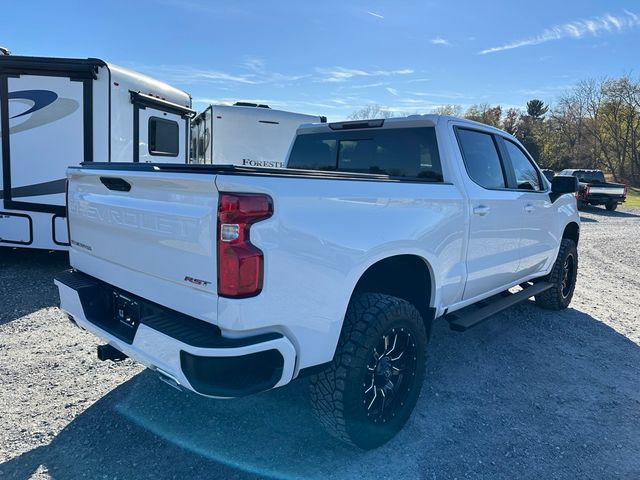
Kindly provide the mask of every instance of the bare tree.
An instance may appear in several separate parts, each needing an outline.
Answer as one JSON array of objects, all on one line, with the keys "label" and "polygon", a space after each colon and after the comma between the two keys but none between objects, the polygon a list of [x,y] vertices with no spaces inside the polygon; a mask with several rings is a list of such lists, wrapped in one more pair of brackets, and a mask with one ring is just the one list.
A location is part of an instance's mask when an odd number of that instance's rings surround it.
[{"label": "bare tree", "polygon": [[432,109],[431,113],[438,115],[445,115],[452,116],[461,117],[463,111],[461,106],[457,105],[449,104],[444,104],[446,105],[441,105]]},{"label": "bare tree", "polygon": [[520,111],[514,108],[509,108],[506,113],[503,122],[503,128],[508,134],[515,135],[517,132],[517,127],[521,117]]},{"label": "bare tree", "polygon": [[377,118],[388,118],[392,117],[397,116],[397,113],[388,109],[386,109],[380,105],[376,104],[369,104],[361,109],[353,112],[348,118],[352,120],[374,119]]},{"label": "bare tree", "polygon": [[476,121],[499,128],[501,127],[502,108],[500,105],[492,106],[486,103],[473,105],[465,112],[464,117],[468,119]]}]

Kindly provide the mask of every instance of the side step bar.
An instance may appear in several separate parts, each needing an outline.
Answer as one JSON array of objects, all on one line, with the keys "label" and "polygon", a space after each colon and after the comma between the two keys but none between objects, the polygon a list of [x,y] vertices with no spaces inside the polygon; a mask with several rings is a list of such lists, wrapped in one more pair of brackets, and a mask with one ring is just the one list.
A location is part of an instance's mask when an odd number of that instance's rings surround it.
[{"label": "side step bar", "polygon": [[551,288],[553,284],[549,282],[539,282],[532,285],[527,285],[522,291],[515,293],[510,293],[495,300],[490,299],[483,301],[481,308],[466,312],[462,311],[446,315],[445,318],[449,323],[452,330],[461,332],[479,324],[488,318],[516,304],[526,300]]}]

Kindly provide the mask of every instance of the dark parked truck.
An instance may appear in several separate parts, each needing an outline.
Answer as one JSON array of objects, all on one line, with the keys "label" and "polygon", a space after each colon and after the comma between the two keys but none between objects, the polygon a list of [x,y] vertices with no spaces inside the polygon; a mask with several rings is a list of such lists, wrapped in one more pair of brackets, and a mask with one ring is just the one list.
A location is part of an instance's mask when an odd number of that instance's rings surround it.
[{"label": "dark parked truck", "polygon": [[626,200],[626,186],[623,184],[607,182],[601,170],[569,169],[565,169],[559,175],[569,175],[577,177],[579,182],[579,190],[576,194],[578,207],[582,208],[587,205],[604,205],[608,211],[612,211],[616,209],[618,205]]}]

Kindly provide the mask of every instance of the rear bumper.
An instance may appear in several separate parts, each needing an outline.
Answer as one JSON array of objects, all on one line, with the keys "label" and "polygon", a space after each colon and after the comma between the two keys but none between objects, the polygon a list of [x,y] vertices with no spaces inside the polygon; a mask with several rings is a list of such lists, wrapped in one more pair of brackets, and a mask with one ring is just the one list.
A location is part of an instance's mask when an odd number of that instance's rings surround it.
[{"label": "rear bumper", "polygon": [[[275,332],[242,338],[223,338],[215,325],[179,313],[131,294],[77,271],[71,270],[57,275],[55,281],[60,293],[61,309],[71,316],[79,325],[127,355],[159,373],[182,387],[203,395],[219,398],[231,398],[259,392],[287,384],[293,377],[297,353],[292,343],[283,335]],[[114,315],[114,295],[125,296],[136,304],[140,319],[133,326],[117,320]]]}]

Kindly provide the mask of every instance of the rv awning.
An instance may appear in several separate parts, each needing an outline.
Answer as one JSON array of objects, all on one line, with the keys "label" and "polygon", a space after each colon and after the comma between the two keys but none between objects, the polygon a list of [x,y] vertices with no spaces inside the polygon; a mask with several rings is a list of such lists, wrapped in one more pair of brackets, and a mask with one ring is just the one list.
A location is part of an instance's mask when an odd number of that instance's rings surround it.
[{"label": "rv awning", "polygon": [[97,78],[97,71],[98,67],[106,66],[105,62],[99,59],[92,58],[84,59],[56,58],[41,57],[9,56],[2,55],[0,58],[0,75],[27,75],[32,74],[37,75],[58,76],[82,79],[93,79]]}]

